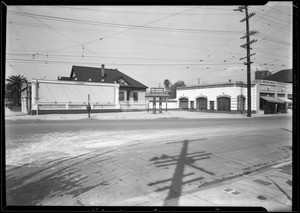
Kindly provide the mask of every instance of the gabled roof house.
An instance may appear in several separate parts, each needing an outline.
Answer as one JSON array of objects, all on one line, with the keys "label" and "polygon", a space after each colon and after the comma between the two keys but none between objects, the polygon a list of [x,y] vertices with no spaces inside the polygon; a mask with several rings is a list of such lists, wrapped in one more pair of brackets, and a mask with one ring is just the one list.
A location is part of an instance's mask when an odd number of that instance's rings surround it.
[{"label": "gabled roof house", "polygon": [[73,66],[71,70],[70,77],[65,77],[59,76],[58,79],[60,81],[70,81],[77,82],[75,81],[83,82],[100,83],[119,84],[119,92],[118,97],[121,110],[145,109],[145,97],[147,86],[125,74],[116,69],[106,69],[103,63],[100,68],[94,67],[77,66]]},{"label": "gabled roof house", "polygon": [[70,77],[63,77],[59,76],[57,80],[64,80],[79,81],[88,82],[109,83],[119,83],[121,88],[132,89],[147,89],[148,87],[134,79],[116,69],[108,69],[104,67],[104,65],[103,64],[101,68],[90,67],[78,66],[73,66],[71,72]]}]

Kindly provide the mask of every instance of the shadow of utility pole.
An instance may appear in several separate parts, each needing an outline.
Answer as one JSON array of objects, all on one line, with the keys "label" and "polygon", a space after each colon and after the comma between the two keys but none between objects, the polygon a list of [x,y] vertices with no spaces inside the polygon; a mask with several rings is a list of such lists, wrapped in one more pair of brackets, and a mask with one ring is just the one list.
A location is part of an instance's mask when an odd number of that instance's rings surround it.
[{"label": "shadow of utility pole", "polygon": [[[205,151],[196,152],[188,154],[188,146],[189,142],[199,141],[204,139],[200,139],[198,140],[189,141],[184,139],[180,155],[176,156],[161,155],[161,157],[154,157],[149,161],[155,161],[156,167],[161,167],[173,165],[176,165],[176,169],[172,178],[158,181],[148,184],[148,186],[151,186],[171,181],[171,185],[167,187],[157,188],[157,192],[169,189],[168,194],[164,201],[164,206],[178,206],[179,198],[182,192],[182,188],[184,184],[187,184],[196,181],[202,180],[204,178],[202,177],[195,178],[184,182],[183,177],[190,176],[196,173],[192,173],[184,174],[184,170],[185,166],[188,166],[206,173],[210,175],[214,175],[215,174],[204,169],[193,165],[197,160],[202,160],[210,158],[211,153],[205,153]],[[177,141],[173,143],[178,143]]]}]

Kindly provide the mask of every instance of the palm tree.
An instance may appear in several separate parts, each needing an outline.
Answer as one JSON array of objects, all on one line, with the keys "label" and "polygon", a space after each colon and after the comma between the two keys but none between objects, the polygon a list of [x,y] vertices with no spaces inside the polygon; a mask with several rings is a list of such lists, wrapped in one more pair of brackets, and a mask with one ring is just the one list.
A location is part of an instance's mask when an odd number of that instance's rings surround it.
[{"label": "palm tree", "polygon": [[17,75],[11,75],[13,76],[9,76],[6,80],[5,91],[5,95],[8,100],[12,102],[14,106],[20,106],[21,104],[21,92],[22,84],[26,82],[27,82],[25,77],[20,75],[16,76]]}]

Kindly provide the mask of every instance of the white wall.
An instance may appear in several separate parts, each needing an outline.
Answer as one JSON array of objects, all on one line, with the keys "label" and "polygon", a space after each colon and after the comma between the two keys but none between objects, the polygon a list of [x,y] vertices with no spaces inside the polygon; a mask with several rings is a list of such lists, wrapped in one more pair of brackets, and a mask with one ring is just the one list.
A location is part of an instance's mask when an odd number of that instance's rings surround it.
[{"label": "white wall", "polygon": [[[146,108],[145,93],[146,93],[145,91],[137,90],[131,90],[130,93],[130,97],[128,102],[127,99],[127,93],[124,89],[124,95],[125,93],[124,100],[125,101],[119,101],[120,105],[120,108],[123,110],[128,110],[132,109],[145,110]],[[133,93],[136,92],[138,93],[138,100],[136,101],[134,100]]]},{"label": "white wall", "polygon": [[[162,109],[165,110],[167,106],[167,109],[179,109],[179,105],[177,100],[176,102],[174,101],[169,101],[166,103],[167,102],[162,102]],[[149,109],[153,109],[153,103],[152,101],[147,103],[149,103]],[[156,106],[155,104],[157,111],[159,108],[159,103],[160,102],[156,101]],[[147,106],[148,108],[148,105]]]},{"label": "white wall", "polygon": [[[193,88],[177,89],[177,99],[179,104],[179,99],[183,97],[188,98],[188,104],[189,109],[191,108],[190,103],[190,101],[194,101],[194,109],[196,109],[196,99],[199,97],[206,97],[207,99],[207,105],[208,103],[207,109],[209,109],[209,107],[210,101],[214,101],[214,109],[217,110],[217,97],[220,96],[226,96],[231,98],[231,110],[237,110],[237,96],[241,95],[245,96],[246,100],[245,101],[245,111],[247,108],[247,88],[245,87],[234,86],[228,87],[223,87],[219,86],[221,87],[201,88]],[[257,109],[256,102],[257,96],[256,91],[256,87],[252,85],[251,92],[251,107],[252,111]]]},{"label": "white wall", "polygon": [[32,109],[35,110],[37,109],[37,103],[36,98],[38,98],[39,109],[86,109],[86,105],[88,102],[88,93],[90,96],[90,102],[92,109],[97,109],[110,108],[114,109],[119,108],[118,102],[119,86],[118,84],[97,83],[85,82],[56,81],[44,80],[32,80]]}]

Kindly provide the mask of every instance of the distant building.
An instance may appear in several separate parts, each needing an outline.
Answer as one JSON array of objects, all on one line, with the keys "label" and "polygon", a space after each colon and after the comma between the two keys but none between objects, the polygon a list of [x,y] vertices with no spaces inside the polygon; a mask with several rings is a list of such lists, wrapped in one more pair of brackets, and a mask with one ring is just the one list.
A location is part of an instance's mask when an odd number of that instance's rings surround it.
[{"label": "distant building", "polygon": [[286,70],[282,70],[275,73],[271,75],[267,76],[264,78],[262,79],[267,80],[280,82],[287,83],[293,83],[293,73],[292,69],[284,69]]},{"label": "distant building", "polygon": [[22,111],[31,114],[69,113],[82,113],[86,112],[87,103],[90,103],[92,112],[118,112],[126,110],[145,110],[147,105],[145,100],[146,86],[121,72],[115,69],[106,69],[103,64],[101,68],[73,66],[71,72],[70,77],[63,77],[59,76],[57,80],[33,79],[30,84],[23,88],[22,103]]},{"label": "distant building", "polygon": [[259,70],[255,72],[255,80],[258,80],[263,79],[268,76],[271,75],[271,72],[267,70],[259,71]]}]

